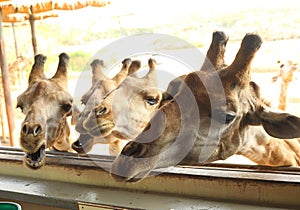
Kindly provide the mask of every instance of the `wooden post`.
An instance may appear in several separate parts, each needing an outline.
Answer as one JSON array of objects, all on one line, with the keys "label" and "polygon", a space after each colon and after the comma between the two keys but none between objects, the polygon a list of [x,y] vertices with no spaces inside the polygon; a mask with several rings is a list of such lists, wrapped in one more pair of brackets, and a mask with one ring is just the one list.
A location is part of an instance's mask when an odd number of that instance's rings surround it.
[{"label": "wooden post", "polygon": [[16,24],[12,23],[12,27],[14,42],[15,48],[16,58],[18,58],[19,57],[19,53],[17,43],[16,34],[15,29],[15,25]]},{"label": "wooden post", "polygon": [[35,30],[35,19],[33,14],[31,13],[29,16],[29,20],[31,29],[32,41],[33,48],[34,54],[34,56],[37,55],[37,44]]},{"label": "wooden post", "polygon": [[4,96],[6,107],[6,111],[8,123],[10,141],[10,145],[14,147],[14,115],[12,102],[10,93],[11,93],[8,68],[6,59],[5,48],[3,39],[2,28],[2,8],[0,8],[0,62],[1,66],[2,80]]},{"label": "wooden post", "polygon": [[[0,110],[1,126],[2,134],[1,132],[4,142],[5,140],[6,135],[5,131],[5,128],[4,115],[5,117],[4,112],[3,100],[1,98]],[[0,96],[3,97],[3,95]],[[1,147],[1,142],[0,145]]]}]

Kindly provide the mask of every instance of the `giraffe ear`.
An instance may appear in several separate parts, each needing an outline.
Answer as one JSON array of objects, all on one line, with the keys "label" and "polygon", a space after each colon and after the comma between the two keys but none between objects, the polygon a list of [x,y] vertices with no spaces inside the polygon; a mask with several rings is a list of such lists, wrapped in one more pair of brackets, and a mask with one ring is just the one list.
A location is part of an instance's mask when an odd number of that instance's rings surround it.
[{"label": "giraffe ear", "polygon": [[260,114],[260,117],[261,123],[266,132],[270,135],[277,138],[286,139],[299,138],[300,136],[300,118],[291,114],[283,112],[275,112],[263,110]]}]

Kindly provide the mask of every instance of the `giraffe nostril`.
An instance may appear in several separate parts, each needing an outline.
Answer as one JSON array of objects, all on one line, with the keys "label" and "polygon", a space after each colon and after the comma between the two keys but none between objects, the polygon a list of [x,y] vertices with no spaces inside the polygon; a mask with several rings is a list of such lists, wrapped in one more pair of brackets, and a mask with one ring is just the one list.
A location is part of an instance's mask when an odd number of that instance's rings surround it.
[{"label": "giraffe nostril", "polygon": [[82,143],[78,140],[72,144],[75,145],[77,147],[82,147]]},{"label": "giraffe nostril", "polygon": [[36,136],[42,132],[42,129],[41,125],[36,125],[33,129],[33,135]]},{"label": "giraffe nostril", "polygon": [[95,110],[95,113],[97,117],[105,114],[109,111],[108,110],[105,106],[101,106],[101,107]]},{"label": "giraffe nostril", "polygon": [[28,128],[27,124],[24,124],[22,128],[23,129],[21,129],[23,134],[27,134],[29,129]]},{"label": "giraffe nostril", "polygon": [[34,125],[30,125],[26,123],[27,124],[24,124],[21,130],[22,134],[26,135],[33,134],[35,136],[39,135],[42,131],[42,126],[39,124]]}]

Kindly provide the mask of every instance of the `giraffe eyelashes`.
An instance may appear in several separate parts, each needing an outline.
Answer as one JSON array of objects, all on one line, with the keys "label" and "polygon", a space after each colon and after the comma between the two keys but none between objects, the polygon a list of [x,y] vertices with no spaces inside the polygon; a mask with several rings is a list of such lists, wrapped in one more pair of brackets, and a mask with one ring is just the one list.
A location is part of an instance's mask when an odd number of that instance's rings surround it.
[{"label": "giraffe eyelashes", "polygon": [[228,125],[229,124],[235,119],[236,115],[235,113],[231,111],[227,112],[225,112],[221,110],[214,110],[214,111],[211,116],[211,114],[208,116],[220,123]]},{"label": "giraffe eyelashes", "polygon": [[234,90],[236,86],[236,83],[234,82],[230,84],[230,90]]},{"label": "giraffe eyelashes", "polygon": [[62,109],[67,113],[70,112],[71,108],[72,108],[72,104],[68,103],[64,104],[61,105]]},{"label": "giraffe eyelashes", "polygon": [[146,98],[146,102],[150,105],[154,105],[158,103],[158,99],[154,98]]},{"label": "giraffe eyelashes", "polygon": [[236,116],[235,115],[227,114],[225,116],[225,124],[229,124],[230,123],[234,120]]}]

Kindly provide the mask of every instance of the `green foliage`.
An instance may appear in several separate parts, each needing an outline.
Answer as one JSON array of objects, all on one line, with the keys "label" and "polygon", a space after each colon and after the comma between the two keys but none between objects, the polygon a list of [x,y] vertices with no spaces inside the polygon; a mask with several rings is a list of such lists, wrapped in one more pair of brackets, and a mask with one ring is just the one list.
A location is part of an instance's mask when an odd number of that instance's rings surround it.
[{"label": "green foliage", "polygon": [[92,56],[92,53],[83,51],[79,51],[70,53],[69,54],[71,58],[70,63],[70,67],[73,71],[78,72],[86,70],[91,70],[89,69],[85,69],[87,63]]}]

